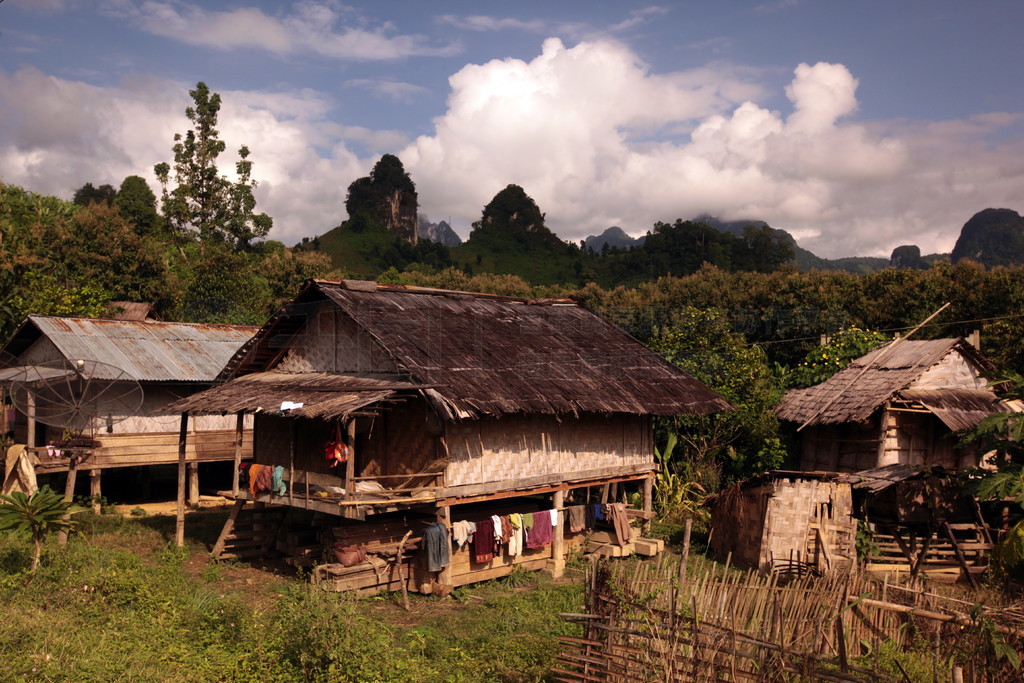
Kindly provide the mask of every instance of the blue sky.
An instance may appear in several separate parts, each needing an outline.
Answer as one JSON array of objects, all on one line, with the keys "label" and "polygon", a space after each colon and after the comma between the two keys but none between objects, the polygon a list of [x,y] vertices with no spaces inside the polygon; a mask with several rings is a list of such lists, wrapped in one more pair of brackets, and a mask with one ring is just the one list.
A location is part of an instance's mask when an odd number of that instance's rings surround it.
[{"label": "blue sky", "polygon": [[762,2],[686,2],[658,5],[624,2],[482,4],[465,2],[192,2],[177,0],[7,0],[0,4],[0,181],[68,198],[84,182],[119,184],[130,173],[153,179],[152,166],[169,159],[173,133],[186,130],[187,90],[201,79],[224,97],[220,130],[231,151],[244,143],[251,148],[260,205],[276,219],[272,236],[288,243],[326,231],[344,219],[344,191],[384,153],[398,153],[418,187],[422,212],[434,220],[449,219],[464,238],[486,202],[507,183],[521,184],[546,213],[549,226],[565,239],[579,239],[614,224],[639,235],[654,223],[710,213],[727,219],[759,218],[796,234],[802,245],[823,256],[886,255],[899,244],[917,243],[925,253],[950,250],[963,223],[983,207],[1024,208],[1024,96],[1017,73],[1024,59],[1024,2],[778,0]]}]

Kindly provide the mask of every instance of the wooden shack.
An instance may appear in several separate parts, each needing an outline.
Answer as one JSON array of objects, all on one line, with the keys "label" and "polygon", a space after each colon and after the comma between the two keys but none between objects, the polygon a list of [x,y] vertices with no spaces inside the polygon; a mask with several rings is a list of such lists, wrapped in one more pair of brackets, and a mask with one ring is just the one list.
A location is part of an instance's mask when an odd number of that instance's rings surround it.
[{"label": "wooden shack", "polygon": [[[130,414],[112,415],[109,423],[97,429],[70,432],[58,424],[45,424],[27,411],[5,410],[6,431],[13,436],[14,443],[26,445],[33,457],[37,475],[80,470],[90,471],[92,494],[100,494],[100,474],[103,469],[178,463],[180,414],[166,410],[169,403],[210,387],[224,365],[259,328],[246,326],[162,322],[150,320],[119,320],[29,315],[2,348],[14,358],[0,380],[16,378],[28,369],[62,361],[100,361],[89,365],[97,370],[82,380],[109,383],[103,394],[116,395],[123,385],[138,383],[141,394],[140,406]],[[192,422],[186,458],[190,474],[190,499],[198,498],[198,463],[235,460],[238,441],[243,455],[251,454],[251,429],[236,423],[235,417],[207,416]],[[68,480],[74,485],[74,474]]]},{"label": "wooden shack", "polygon": [[851,485],[835,473],[771,471],[738,483],[716,495],[710,501],[712,516],[711,548],[716,559],[724,562],[728,557],[737,566],[756,569],[764,575],[772,571],[799,572],[810,570],[820,574],[849,571],[855,563],[856,521],[853,516]]},{"label": "wooden shack", "polygon": [[[272,532],[270,522],[235,535],[248,500],[318,513],[302,551],[316,555],[315,562],[330,561],[333,543],[363,546],[390,562],[388,572],[370,562],[332,575],[338,588],[373,590],[406,584],[425,593],[507,574],[513,567],[562,569],[567,541],[563,525],[555,529],[551,544],[512,556],[503,552],[481,562],[465,548],[455,550],[449,565],[439,573],[427,572],[416,559],[396,567],[401,539],[408,532],[406,553],[420,547],[425,527],[438,521],[450,531],[456,521],[482,522],[500,514],[533,513],[553,509],[563,514],[570,504],[613,502],[618,485],[639,485],[645,496],[644,508],[632,514],[650,517],[651,481],[654,474],[652,415],[702,414],[731,408],[728,402],[583,306],[568,299],[528,299],[350,281],[312,280],[233,357],[220,376],[223,384],[174,404],[187,423],[190,414],[255,413],[254,465],[281,467],[286,493],[275,495],[234,487],[238,502],[215,550],[282,544],[293,552],[301,543],[301,531]],[[332,468],[325,458],[325,444],[341,440],[352,450],[348,461]]]},{"label": "wooden shack", "polygon": [[788,391],[776,411],[781,418],[802,427],[801,470],[852,472],[893,464],[942,466],[953,469],[980,465],[977,449],[958,447],[955,432],[972,427],[990,413],[1014,409],[1002,402],[986,378],[995,369],[977,349],[962,338],[929,340],[898,340],[864,355],[826,381],[812,387]]}]

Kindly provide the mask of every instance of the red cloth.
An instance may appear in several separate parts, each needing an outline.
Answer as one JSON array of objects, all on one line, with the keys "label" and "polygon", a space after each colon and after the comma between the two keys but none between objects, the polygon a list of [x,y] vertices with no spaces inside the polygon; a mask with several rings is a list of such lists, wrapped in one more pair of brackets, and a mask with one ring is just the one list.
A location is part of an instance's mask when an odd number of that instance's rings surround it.
[{"label": "red cloth", "polygon": [[551,521],[551,510],[540,511],[533,514],[534,523],[532,528],[527,531],[526,542],[526,548],[538,548],[550,544],[552,540],[552,533],[553,527]]},{"label": "red cloth", "polygon": [[493,558],[494,546],[494,526],[489,518],[483,522],[478,523],[473,538],[473,551],[474,561],[480,563],[488,562]]}]

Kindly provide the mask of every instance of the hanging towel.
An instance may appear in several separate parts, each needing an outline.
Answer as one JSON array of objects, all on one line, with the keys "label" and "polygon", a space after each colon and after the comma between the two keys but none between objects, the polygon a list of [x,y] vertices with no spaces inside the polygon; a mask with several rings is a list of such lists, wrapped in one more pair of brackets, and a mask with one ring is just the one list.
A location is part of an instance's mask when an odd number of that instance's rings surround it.
[{"label": "hanging towel", "polygon": [[532,513],[523,513],[522,518],[523,528],[528,532],[532,529],[535,523],[534,516]]},{"label": "hanging towel", "polygon": [[617,539],[619,546],[625,546],[631,541],[632,535],[632,530],[626,509],[624,503],[614,503],[609,505],[609,514]]},{"label": "hanging towel", "polygon": [[448,530],[442,522],[435,522],[425,529],[423,535],[423,544],[427,557],[427,563],[428,571],[435,572],[441,571],[450,564],[450,547]]},{"label": "hanging towel", "polygon": [[463,520],[454,523],[452,530],[452,539],[457,545],[460,550],[473,535],[476,529],[475,523]]},{"label": "hanging towel", "polygon": [[252,463],[249,468],[249,490],[251,495],[254,499],[259,495],[258,482],[260,472],[264,466],[256,463]]},{"label": "hanging towel", "polygon": [[558,527],[560,517],[559,510],[553,508],[550,512],[550,519],[552,527]]},{"label": "hanging towel", "polygon": [[542,511],[533,514],[534,526],[528,530],[526,538],[526,548],[538,548],[549,544],[552,539],[552,526],[550,523],[550,511]]},{"label": "hanging towel", "polygon": [[572,533],[578,533],[583,531],[586,526],[586,514],[585,507],[581,505],[568,507],[569,531]]},{"label": "hanging towel", "polygon": [[477,529],[473,537],[473,557],[475,562],[480,563],[485,563],[490,561],[493,557],[494,547],[493,524],[484,522],[477,525]]}]

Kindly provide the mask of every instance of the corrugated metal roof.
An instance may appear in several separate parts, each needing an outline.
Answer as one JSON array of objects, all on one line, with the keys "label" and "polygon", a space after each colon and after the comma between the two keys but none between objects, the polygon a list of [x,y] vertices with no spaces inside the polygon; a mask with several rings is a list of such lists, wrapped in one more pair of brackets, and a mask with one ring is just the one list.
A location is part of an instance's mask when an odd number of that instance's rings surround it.
[{"label": "corrugated metal roof", "polygon": [[255,334],[257,327],[229,325],[52,317],[31,315],[27,320],[55,345],[64,357],[70,360],[97,360],[126,372],[141,381],[186,381],[209,382],[214,380],[227,362],[241,346]]}]

